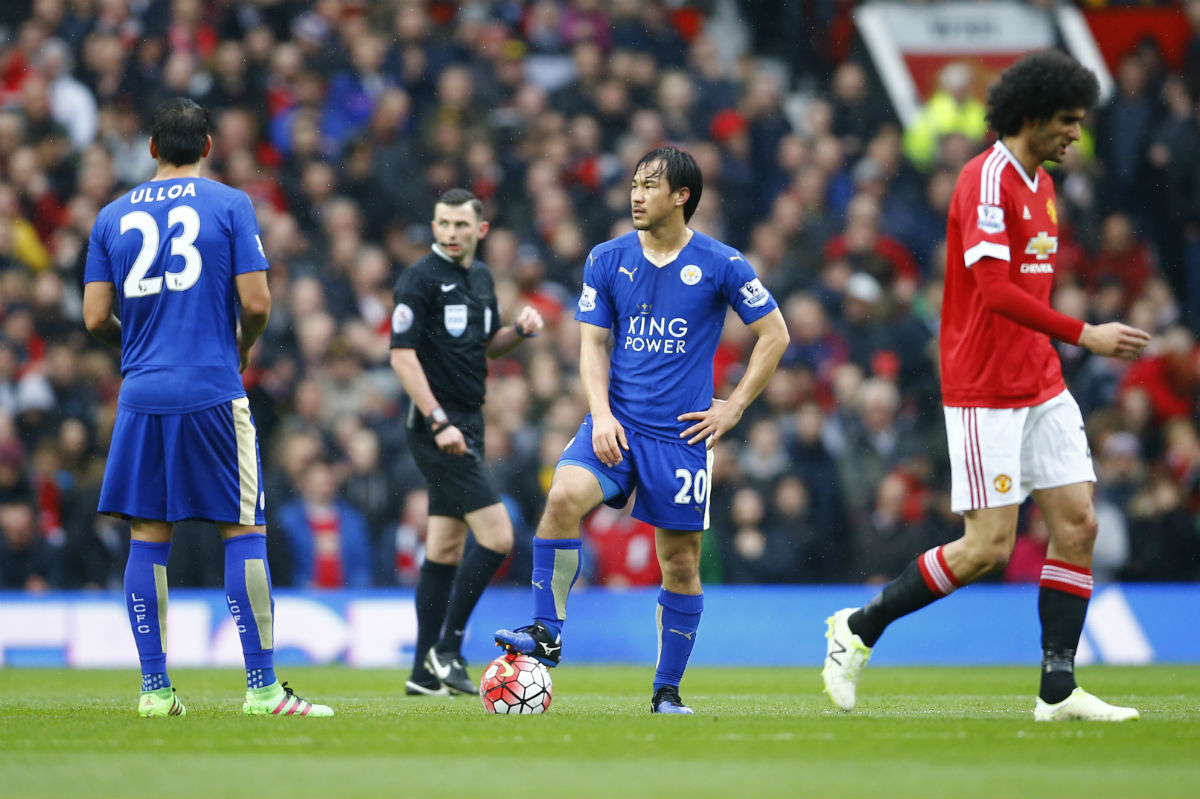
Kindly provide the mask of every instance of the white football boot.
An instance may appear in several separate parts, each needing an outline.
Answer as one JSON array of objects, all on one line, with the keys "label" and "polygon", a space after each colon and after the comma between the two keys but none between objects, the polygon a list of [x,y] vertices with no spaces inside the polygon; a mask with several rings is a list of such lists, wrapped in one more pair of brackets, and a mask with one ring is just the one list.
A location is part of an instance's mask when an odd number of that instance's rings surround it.
[{"label": "white football boot", "polygon": [[1053,704],[1047,703],[1038,697],[1034,709],[1034,718],[1036,722],[1064,721],[1086,721],[1121,722],[1138,720],[1140,716],[1138,709],[1112,705],[1089,693],[1077,686],[1068,697],[1060,702]]},{"label": "white football boot", "polygon": [[825,691],[840,709],[848,712],[854,709],[856,702],[856,685],[862,670],[869,660],[872,649],[866,646],[858,635],[852,633],[848,626],[848,618],[859,609],[848,608],[839,611],[827,619],[827,650],[822,673]]}]

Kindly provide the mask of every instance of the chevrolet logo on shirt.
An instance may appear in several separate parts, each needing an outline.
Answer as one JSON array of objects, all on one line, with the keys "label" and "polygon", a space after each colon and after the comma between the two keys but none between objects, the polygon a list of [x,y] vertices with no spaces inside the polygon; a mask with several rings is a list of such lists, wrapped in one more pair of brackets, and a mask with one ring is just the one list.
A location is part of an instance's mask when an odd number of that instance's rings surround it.
[{"label": "chevrolet logo on shirt", "polygon": [[1041,231],[1035,237],[1031,238],[1025,251],[1026,254],[1036,255],[1037,259],[1042,260],[1048,259],[1050,254],[1056,253],[1058,245],[1057,237],[1050,237],[1045,231]]}]

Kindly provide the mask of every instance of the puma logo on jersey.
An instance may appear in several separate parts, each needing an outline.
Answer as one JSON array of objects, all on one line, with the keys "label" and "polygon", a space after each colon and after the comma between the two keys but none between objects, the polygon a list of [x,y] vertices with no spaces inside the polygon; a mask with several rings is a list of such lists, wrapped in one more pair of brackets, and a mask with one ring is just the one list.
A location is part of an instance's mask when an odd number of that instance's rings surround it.
[{"label": "puma logo on jersey", "polygon": [[627,275],[632,283],[636,272],[641,267],[636,267],[631,271],[623,267],[619,267],[617,272],[622,273]]},{"label": "puma logo on jersey", "polygon": [[544,586],[543,584],[544,580],[542,581],[537,581],[531,580],[531,584],[536,588],[540,590],[544,590]]},{"label": "puma logo on jersey", "polygon": [[734,256],[729,256],[729,260],[731,261],[735,261],[744,260],[741,255],[736,255]]},{"label": "puma logo on jersey", "polygon": [[669,628],[668,632],[676,634],[681,636],[691,641],[695,632],[686,632],[678,630],[674,628]]}]

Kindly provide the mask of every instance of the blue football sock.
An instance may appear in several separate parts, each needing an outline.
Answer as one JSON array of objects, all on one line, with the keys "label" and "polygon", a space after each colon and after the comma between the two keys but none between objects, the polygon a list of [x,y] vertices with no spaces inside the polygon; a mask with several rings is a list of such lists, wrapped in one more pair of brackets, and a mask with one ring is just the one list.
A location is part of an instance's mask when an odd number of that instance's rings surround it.
[{"label": "blue football sock", "polygon": [[244,655],[248,688],[261,688],[273,684],[276,680],[273,664],[273,600],[266,548],[266,535],[254,533],[225,539],[225,588],[229,610],[233,616],[240,637]]},{"label": "blue football sock", "polygon": [[559,635],[566,616],[566,607],[568,595],[578,578],[581,566],[580,552],[582,543],[580,539],[550,539],[534,538],[532,577],[534,619],[544,624],[555,636]]},{"label": "blue football sock", "polygon": [[140,660],[142,676],[142,691],[156,690],[171,686],[166,667],[167,565],[171,546],[171,542],[157,543],[131,540],[129,554],[124,575],[124,593],[133,634]]},{"label": "blue football sock", "polygon": [[654,691],[664,686],[679,686],[693,648],[703,608],[703,595],[685,595],[672,592],[665,589],[660,590],[658,601],[659,605],[657,622],[659,638],[659,652],[654,681]]}]

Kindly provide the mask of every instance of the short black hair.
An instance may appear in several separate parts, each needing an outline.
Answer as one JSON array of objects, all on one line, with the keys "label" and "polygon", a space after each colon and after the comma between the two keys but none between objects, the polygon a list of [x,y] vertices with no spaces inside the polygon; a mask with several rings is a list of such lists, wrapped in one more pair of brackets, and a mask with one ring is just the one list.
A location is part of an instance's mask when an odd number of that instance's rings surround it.
[{"label": "short black hair", "polygon": [[478,219],[482,221],[483,215],[483,204],[473,193],[466,189],[460,188],[453,188],[446,191],[437,199],[436,204],[442,204],[450,206],[460,206],[466,204],[470,204]]},{"label": "short black hair", "polygon": [[644,166],[657,162],[661,164],[660,168],[652,174],[664,176],[670,189],[674,191],[685,187],[690,190],[690,194],[683,207],[685,223],[689,221],[697,207],[702,193],[703,185],[702,173],[695,159],[688,153],[672,146],[663,146],[646,153],[635,166],[634,174]]},{"label": "short black hair", "polygon": [[987,120],[991,128],[1001,137],[1018,134],[1025,121],[1047,121],[1060,111],[1070,109],[1090,109],[1096,104],[1099,94],[1099,86],[1096,76],[1072,57],[1060,51],[1050,50],[1028,54],[1006,70],[989,89],[987,100]]},{"label": "short black hair", "polygon": [[206,109],[186,97],[175,97],[162,102],[153,113],[150,134],[154,141],[159,159],[166,163],[177,166],[193,164],[199,162],[203,156],[210,125],[209,115]]}]

